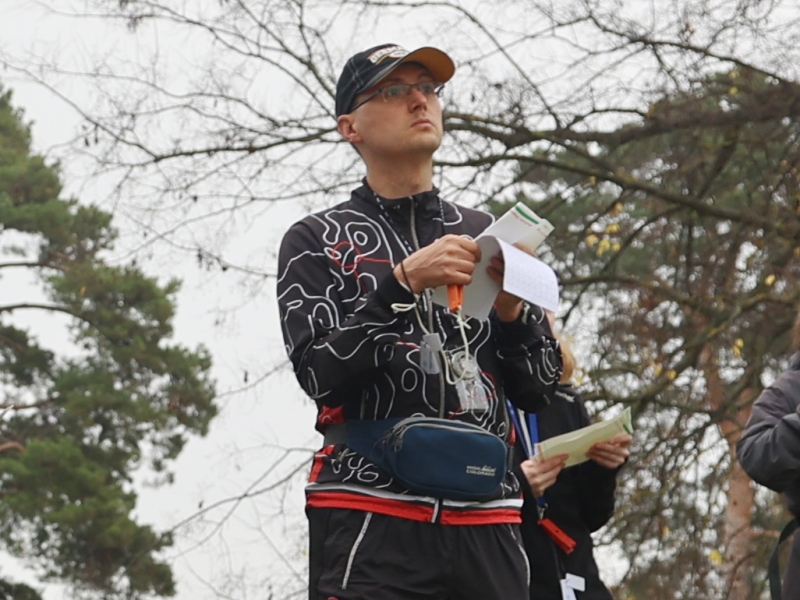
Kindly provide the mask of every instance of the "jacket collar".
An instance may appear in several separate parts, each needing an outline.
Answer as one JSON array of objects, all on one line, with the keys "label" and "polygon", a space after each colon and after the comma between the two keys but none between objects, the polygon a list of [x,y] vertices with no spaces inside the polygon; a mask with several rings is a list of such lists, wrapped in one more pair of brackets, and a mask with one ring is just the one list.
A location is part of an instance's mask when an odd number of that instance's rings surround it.
[{"label": "jacket collar", "polygon": [[423,192],[410,196],[394,199],[384,198],[372,190],[364,179],[361,186],[352,192],[355,196],[366,202],[379,208],[393,219],[406,223],[410,217],[410,207],[413,203],[417,221],[430,220],[441,216],[442,208],[438,188],[434,187],[432,190]]}]

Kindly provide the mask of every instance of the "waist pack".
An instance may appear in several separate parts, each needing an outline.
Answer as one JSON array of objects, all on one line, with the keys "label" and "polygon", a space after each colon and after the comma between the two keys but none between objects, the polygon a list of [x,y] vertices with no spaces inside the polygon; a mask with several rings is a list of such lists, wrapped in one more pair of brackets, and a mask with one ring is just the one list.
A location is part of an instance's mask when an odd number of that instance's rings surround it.
[{"label": "waist pack", "polygon": [[506,474],[509,464],[508,446],[501,438],[476,425],[444,419],[424,417],[411,417],[400,419],[347,421],[345,425],[345,441],[349,447],[372,461],[415,494],[457,500],[478,501],[488,498],[497,490]]}]

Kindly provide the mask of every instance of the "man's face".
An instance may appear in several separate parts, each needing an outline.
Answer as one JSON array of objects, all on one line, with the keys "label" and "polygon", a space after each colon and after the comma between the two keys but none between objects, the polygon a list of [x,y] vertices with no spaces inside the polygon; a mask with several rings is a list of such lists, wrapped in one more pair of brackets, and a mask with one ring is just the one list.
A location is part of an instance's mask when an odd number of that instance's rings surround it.
[{"label": "man's face", "polygon": [[[381,93],[350,113],[339,118],[339,130],[345,139],[356,145],[364,158],[394,156],[421,154],[431,156],[441,143],[443,134],[442,111],[439,98],[432,94],[426,94],[413,87],[409,94],[386,99]],[[434,80],[429,71],[420,65],[408,64],[399,67],[373,87],[356,97],[356,105],[376,91],[396,83],[415,84]]]}]

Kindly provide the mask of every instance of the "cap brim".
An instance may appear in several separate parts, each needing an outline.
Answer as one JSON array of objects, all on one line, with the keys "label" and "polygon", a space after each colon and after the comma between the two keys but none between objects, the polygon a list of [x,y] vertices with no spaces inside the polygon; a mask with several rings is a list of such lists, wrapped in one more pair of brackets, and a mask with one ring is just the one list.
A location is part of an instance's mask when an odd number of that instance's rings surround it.
[{"label": "cap brim", "polygon": [[409,63],[415,63],[420,64],[430,72],[434,80],[440,82],[445,83],[451,79],[455,71],[455,65],[453,61],[447,54],[440,50],[432,47],[423,47],[411,52],[376,75],[356,93],[361,93],[369,89],[382,80],[401,65]]}]

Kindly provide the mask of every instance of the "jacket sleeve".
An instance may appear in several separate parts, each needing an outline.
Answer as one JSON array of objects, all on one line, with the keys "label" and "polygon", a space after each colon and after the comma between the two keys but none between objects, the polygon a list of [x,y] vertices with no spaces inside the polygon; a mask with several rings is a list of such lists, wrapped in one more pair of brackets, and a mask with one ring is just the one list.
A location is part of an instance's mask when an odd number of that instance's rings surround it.
[{"label": "jacket sleeve", "polygon": [[541,307],[525,303],[523,311],[518,320],[508,323],[502,322],[493,315],[492,319],[495,333],[495,340],[506,396],[510,398],[513,404],[528,412],[535,412],[548,404],[559,383],[562,370],[562,360],[558,344],[553,335],[544,311]]},{"label": "jacket sleeve", "polygon": [[[581,518],[589,531],[594,532],[606,524],[612,518],[615,508],[615,496],[617,476],[622,467],[611,469],[605,468],[592,460],[576,465],[574,475],[577,486]],[[580,395],[575,392],[574,410],[581,428],[591,424],[587,410]]]},{"label": "jacket sleeve", "polygon": [[302,221],[293,226],[284,236],[279,253],[277,291],[282,331],[286,348],[298,381],[308,396],[328,406],[338,406],[351,396],[347,390],[356,389],[360,377],[390,361],[395,351],[395,345],[407,321],[407,313],[393,311],[392,304],[408,304],[414,301],[413,295],[399,284],[391,272],[377,283],[376,289],[349,303],[356,307],[350,315],[344,311],[342,298],[345,288],[341,273],[331,270],[325,250],[308,224]]},{"label": "jacket sleeve", "polygon": [[517,431],[517,440],[511,451],[512,453],[512,465],[511,470],[520,484],[520,491],[527,497],[533,497],[531,488],[524,473],[521,468],[521,463],[527,459],[527,457],[519,439],[519,434]]},{"label": "jacket sleeve", "polygon": [[737,457],[743,468],[755,482],[782,493],[786,488],[800,480],[800,371],[790,371],[779,379],[776,384],[764,390],[754,404],[751,415],[740,440],[737,444]]},{"label": "jacket sleeve", "polygon": [[590,532],[594,532],[606,524],[612,518],[615,508],[616,477],[621,467],[613,469],[605,468],[590,460],[577,467],[582,471],[577,475],[581,483],[580,498],[582,519]]}]

